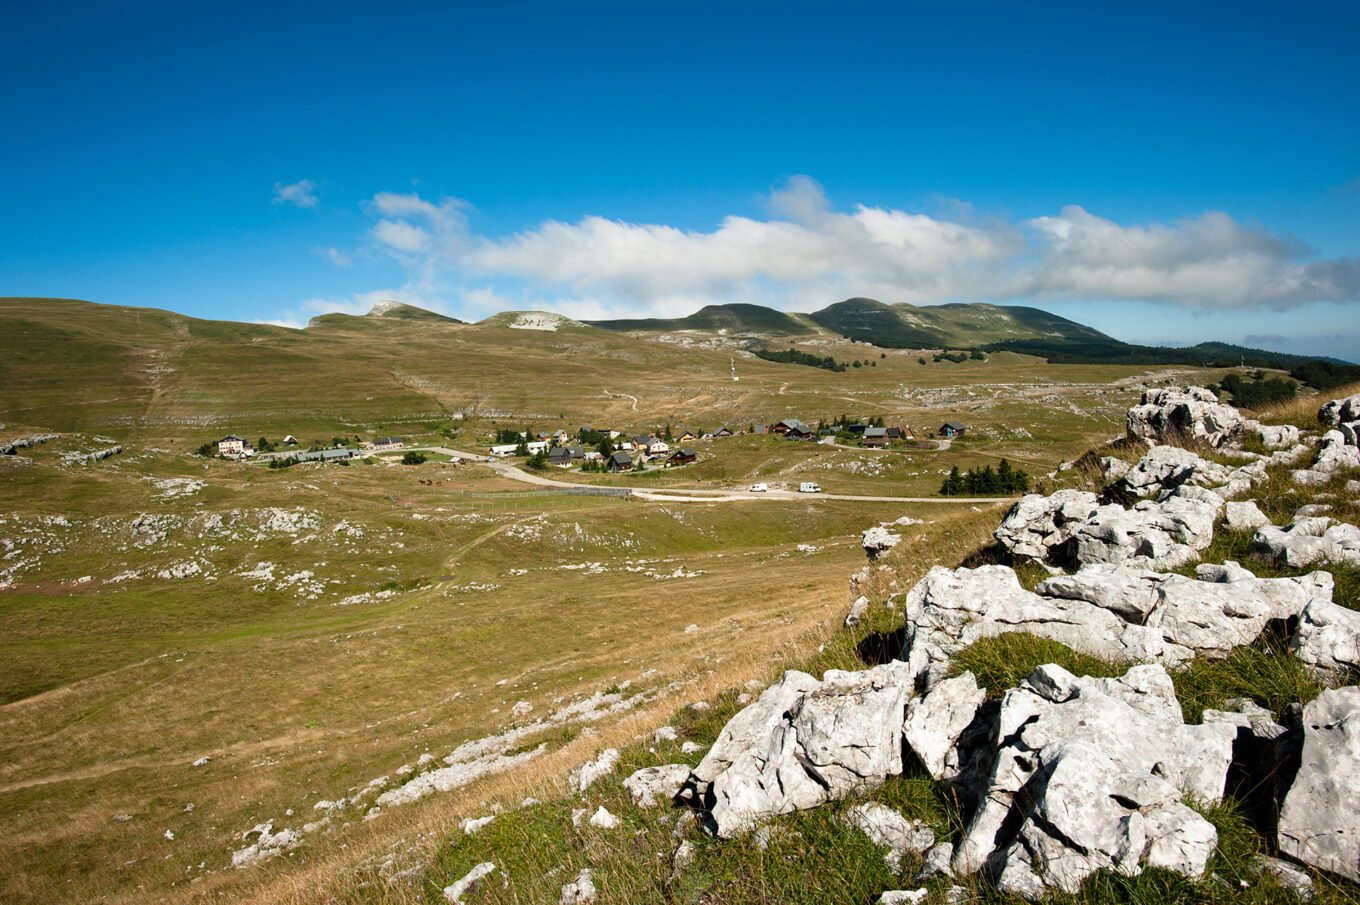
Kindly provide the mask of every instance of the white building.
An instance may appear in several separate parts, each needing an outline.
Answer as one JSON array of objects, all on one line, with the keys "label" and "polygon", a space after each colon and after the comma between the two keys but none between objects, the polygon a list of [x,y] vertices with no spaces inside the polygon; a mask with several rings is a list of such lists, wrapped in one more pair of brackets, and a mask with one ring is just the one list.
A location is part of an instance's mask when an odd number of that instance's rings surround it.
[{"label": "white building", "polygon": [[255,451],[250,442],[242,437],[232,434],[220,439],[216,444],[219,455],[225,458],[244,459],[254,455]]}]

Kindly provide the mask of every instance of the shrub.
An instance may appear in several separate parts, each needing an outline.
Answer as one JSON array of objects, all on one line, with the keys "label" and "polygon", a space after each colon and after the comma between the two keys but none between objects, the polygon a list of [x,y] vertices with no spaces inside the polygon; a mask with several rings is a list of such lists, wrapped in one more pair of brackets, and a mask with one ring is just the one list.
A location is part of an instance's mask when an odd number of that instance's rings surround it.
[{"label": "shrub", "polygon": [[423,454],[415,451],[407,451],[403,456],[401,460],[401,464],[406,465],[418,465],[423,464],[427,461],[427,457]]}]

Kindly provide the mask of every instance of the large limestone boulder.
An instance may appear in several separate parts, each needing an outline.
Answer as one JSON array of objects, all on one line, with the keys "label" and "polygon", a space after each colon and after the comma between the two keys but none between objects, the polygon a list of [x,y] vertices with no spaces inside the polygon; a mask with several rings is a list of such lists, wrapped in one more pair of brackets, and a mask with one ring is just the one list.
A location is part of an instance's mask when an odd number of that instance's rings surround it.
[{"label": "large limestone boulder", "polygon": [[1013,505],[994,534],[997,541],[1015,558],[1045,561],[1053,559],[1055,551],[1063,549],[1076,533],[1101,507],[1094,493],[1072,490],[1061,490],[1046,497],[1038,494],[1025,495]]},{"label": "large limestone boulder", "polygon": [[1113,505],[1100,507],[1075,533],[1072,542],[1072,560],[1078,564],[1101,563],[1127,563],[1161,569],[1175,568],[1198,559],[1198,552],[1208,547],[1212,541],[1215,523],[1224,504],[1222,498],[1215,498],[1216,503],[1178,493],[1157,501],[1143,500],[1128,510]]},{"label": "large limestone boulder", "polygon": [[1222,446],[1239,437],[1244,427],[1244,419],[1235,407],[1220,403],[1216,395],[1203,387],[1187,387],[1182,389],[1161,388],[1144,391],[1141,404],[1128,410],[1126,414],[1126,434],[1131,439],[1146,442],[1152,445],[1173,441],[1183,442],[1189,440],[1205,442],[1213,446]]},{"label": "large limestone boulder", "polygon": [[1328,599],[1317,599],[1309,602],[1300,612],[1298,626],[1290,641],[1291,651],[1301,660],[1330,678],[1340,677],[1350,670],[1360,671],[1360,613],[1333,603]]},{"label": "large limestone boulder", "polygon": [[1360,882],[1360,688],[1350,687],[1325,691],[1303,709],[1303,748],[1299,770],[1285,799],[1280,818],[1278,843],[1281,852],[1306,864],[1341,875],[1354,882]]},{"label": "large limestone boulder", "polygon": [[1325,516],[1297,517],[1286,527],[1266,526],[1258,529],[1253,537],[1251,549],[1293,567],[1304,567],[1318,562],[1360,566],[1360,528]]},{"label": "large limestone boulder", "polygon": [[1145,455],[1114,485],[1118,489],[1138,497],[1158,496],[1161,492],[1190,483],[1203,487],[1216,487],[1228,483],[1232,476],[1232,470],[1225,466],[1204,459],[1192,451],[1172,446],[1156,446]]},{"label": "large limestone boulder", "polygon": [[994,762],[977,808],[954,852],[953,869],[956,875],[988,869],[1001,889],[1035,900],[1051,888],[1075,893],[1084,878],[1104,868],[1135,876],[1146,866],[1162,867],[1195,878],[1202,876],[1218,839],[1212,825],[1181,801],[1187,794],[1205,802],[1221,800],[1237,727],[1225,724],[1184,725],[1169,675],[1159,666],[1139,666],[1117,679],[1079,678],[1055,665],[1044,666],[1002,698]]},{"label": "large limestone boulder", "polygon": [[791,671],[731,720],[690,778],[710,814],[718,836],[726,838],[742,833],[770,816],[812,807],[879,784],[902,771],[902,726],[909,689],[905,663],[894,662],[860,672],[828,671],[821,682],[804,673]]},{"label": "large limestone boulder", "polygon": [[986,697],[986,690],[979,686],[972,672],[965,672],[958,676],[940,681],[924,695],[914,697],[908,702],[903,730],[906,743],[930,775],[937,780],[949,780],[957,777],[961,766],[957,745],[960,737],[974,720]]}]

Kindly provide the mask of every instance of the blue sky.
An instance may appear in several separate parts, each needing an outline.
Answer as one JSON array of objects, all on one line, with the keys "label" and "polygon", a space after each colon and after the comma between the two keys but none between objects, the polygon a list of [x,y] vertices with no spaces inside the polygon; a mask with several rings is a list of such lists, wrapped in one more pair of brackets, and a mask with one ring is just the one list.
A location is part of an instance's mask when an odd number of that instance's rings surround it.
[{"label": "blue sky", "polygon": [[707,302],[750,301],[807,311],[855,294],[916,303],[980,300],[1040,305],[1129,340],[1179,343],[1215,339],[1354,358],[1360,327],[1360,58],[1352,51],[1360,14],[1356,4],[930,4],[550,4],[248,4],[9,5],[1,38],[0,294],[61,296],[166,308],[201,317],[300,323],[322,310],[358,310],[391,296],[474,319],[504,308],[550,308],[579,316],[682,314]]}]

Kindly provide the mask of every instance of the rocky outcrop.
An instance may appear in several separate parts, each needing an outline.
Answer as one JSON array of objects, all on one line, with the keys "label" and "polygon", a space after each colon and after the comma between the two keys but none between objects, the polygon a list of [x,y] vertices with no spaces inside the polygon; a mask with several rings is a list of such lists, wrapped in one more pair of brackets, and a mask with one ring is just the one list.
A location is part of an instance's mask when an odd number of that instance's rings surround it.
[{"label": "rocky outcrop", "polygon": [[1225,524],[1229,529],[1239,531],[1252,531],[1270,524],[1269,518],[1263,513],[1255,502],[1249,500],[1240,502],[1230,502],[1226,503]]},{"label": "rocky outcrop", "polygon": [[0,455],[16,455],[19,449],[28,448],[60,438],[60,434],[38,434],[13,439],[6,441],[0,441]]},{"label": "rocky outcrop", "polygon": [[1360,688],[1353,686],[1324,692],[1303,709],[1303,747],[1299,770],[1285,799],[1279,825],[1279,848],[1282,853],[1299,861],[1337,874],[1355,882],[1360,882]]},{"label": "rocky outcrop", "polygon": [[1360,528],[1325,516],[1295,517],[1289,525],[1283,527],[1267,526],[1258,529],[1253,537],[1251,550],[1293,567],[1303,567],[1318,563],[1360,565]]},{"label": "rocky outcrop", "polygon": [[1254,433],[1258,435],[1263,445],[1270,449],[1288,449],[1298,445],[1301,439],[1301,433],[1298,427],[1291,425],[1270,425],[1249,419],[1244,422],[1244,432],[1248,434]]},{"label": "rocky outcrop", "polygon": [[947,675],[954,654],[981,639],[1019,631],[1055,640],[1073,649],[1115,662],[1177,664],[1198,655],[1222,657],[1234,646],[1253,642],[1271,621],[1294,618],[1311,602],[1331,603],[1332,577],[1323,571],[1296,578],[1259,579],[1238,566],[1205,568],[1196,579],[1114,564],[1086,566],[1074,575],[1057,576],[1041,582],[1033,593],[1024,589],[1012,569],[998,565],[954,570],[935,567],[905,596],[906,632],[903,656],[915,688],[931,689]]},{"label": "rocky outcrop", "polygon": [[973,722],[986,697],[986,690],[979,687],[972,672],[965,672],[958,676],[940,681],[924,695],[913,698],[908,702],[903,732],[907,745],[932,778],[939,780],[951,780],[957,777],[961,766],[956,745],[960,737]]},{"label": "rocky outcrop", "polygon": [[1318,440],[1318,456],[1310,468],[1295,470],[1291,475],[1294,482],[1307,486],[1315,486],[1328,483],[1338,471],[1360,468],[1360,450],[1356,444],[1356,425],[1342,425],[1342,429],[1329,430]]},{"label": "rocky outcrop", "polygon": [[704,804],[719,837],[733,837],[771,816],[812,807],[879,784],[902,770],[901,730],[908,690],[904,663],[891,663],[861,672],[828,671],[821,682],[806,673],[791,671],[730,721],[690,778],[698,797]]},{"label": "rocky outcrop", "polygon": [[957,875],[987,870],[1000,888],[1034,900],[1050,888],[1075,892],[1083,879],[1101,868],[1135,876],[1145,867],[1160,867],[1195,878],[1202,876],[1218,839],[1213,825],[1181,801],[1186,794],[1208,803],[1222,798],[1236,730],[1229,725],[1184,725],[1169,675],[1159,666],[1139,666],[1117,679],[1079,678],[1055,665],[1044,666],[1002,699],[992,768],[978,796],[979,805],[954,852],[953,869]]},{"label": "rocky outcrop", "polygon": [[1189,482],[1202,487],[1217,487],[1228,483],[1231,478],[1231,468],[1206,460],[1190,450],[1171,446],[1157,446],[1148,452],[1115,483],[1114,488],[1138,497],[1156,496],[1165,490],[1171,490]]},{"label": "rocky outcrop", "polygon": [[1154,445],[1171,441],[1182,442],[1189,440],[1205,442],[1213,446],[1222,446],[1239,437],[1244,429],[1244,419],[1235,407],[1220,403],[1217,396],[1205,388],[1192,386],[1181,389],[1162,388],[1145,390],[1140,405],[1130,408],[1126,414],[1126,433],[1129,438]]},{"label": "rocky outcrop", "polygon": [[[1012,506],[993,536],[1013,558],[1071,566],[1092,563],[1128,563],[1169,569],[1192,561],[1212,542],[1214,527],[1226,504],[1222,496],[1189,481],[1197,477],[1207,481],[1228,475],[1221,468],[1175,448],[1158,448],[1133,470],[1115,485],[1135,495],[1157,492],[1157,499],[1143,499],[1128,510],[1117,503],[1100,504],[1095,494],[1067,489],[1048,496],[1026,495]],[[1190,460],[1214,467],[1203,469]]]},{"label": "rocky outcrop", "polygon": [[1360,421],[1360,394],[1333,400],[1323,405],[1318,411],[1317,418],[1320,423],[1333,426]]},{"label": "rocky outcrop", "polygon": [[1013,505],[994,534],[995,538],[1014,558],[1047,561],[1058,551],[1064,549],[1078,531],[1101,508],[1096,494],[1078,490],[1060,490],[1046,497],[1038,494],[1025,495]]}]

